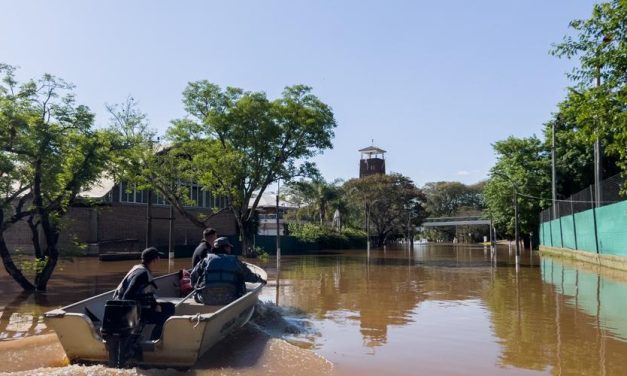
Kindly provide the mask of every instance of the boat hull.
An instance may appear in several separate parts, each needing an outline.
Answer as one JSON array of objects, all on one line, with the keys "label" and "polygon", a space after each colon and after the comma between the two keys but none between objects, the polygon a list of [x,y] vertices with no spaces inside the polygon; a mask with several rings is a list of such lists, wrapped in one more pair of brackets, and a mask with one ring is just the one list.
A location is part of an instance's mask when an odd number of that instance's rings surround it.
[{"label": "boat hull", "polygon": [[[178,272],[154,279],[160,294],[158,300],[175,303],[175,314],[165,322],[161,336],[157,341],[142,340],[143,355],[141,360],[131,360],[128,364],[158,367],[190,367],[214,345],[234,330],[246,324],[252,316],[263,283],[247,284],[247,293],[229,304],[222,306],[209,306],[198,303],[191,297],[178,297],[179,287]],[[62,308],[47,312],[44,316],[45,323],[56,332],[68,358],[73,362],[90,362],[106,363],[109,359],[105,343],[99,333],[100,323],[104,314],[104,303],[112,298],[113,290]],[[249,267],[267,281],[266,272],[257,266],[248,264]],[[147,327],[144,332],[149,333],[151,328]]]}]

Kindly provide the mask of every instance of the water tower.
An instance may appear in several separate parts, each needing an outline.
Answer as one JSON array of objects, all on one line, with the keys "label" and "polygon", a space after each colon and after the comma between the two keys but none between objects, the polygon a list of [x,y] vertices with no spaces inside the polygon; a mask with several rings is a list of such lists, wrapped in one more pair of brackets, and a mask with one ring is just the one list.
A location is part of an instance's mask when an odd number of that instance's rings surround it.
[{"label": "water tower", "polygon": [[360,165],[360,178],[376,174],[385,174],[385,164],[384,155],[386,151],[373,145],[359,150],[361,154]]}]

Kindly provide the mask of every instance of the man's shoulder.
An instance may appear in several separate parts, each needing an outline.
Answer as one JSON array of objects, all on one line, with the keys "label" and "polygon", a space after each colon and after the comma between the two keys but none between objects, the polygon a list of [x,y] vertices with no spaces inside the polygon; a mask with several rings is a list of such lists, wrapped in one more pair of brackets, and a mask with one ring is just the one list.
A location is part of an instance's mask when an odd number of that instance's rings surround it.
[{"label": "man's shoulder", "polygon": [[198,251],[200,251],[206,248],[210,248],[205,240],[202,240],[198,245],[195,250]]}]

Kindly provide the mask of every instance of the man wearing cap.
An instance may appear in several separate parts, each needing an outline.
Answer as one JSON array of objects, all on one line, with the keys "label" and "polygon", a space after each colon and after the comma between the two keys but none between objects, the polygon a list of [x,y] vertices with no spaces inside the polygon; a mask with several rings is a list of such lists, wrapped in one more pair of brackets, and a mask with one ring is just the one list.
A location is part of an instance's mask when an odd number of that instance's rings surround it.
[{"label": "man wearing cap", "polygon": [[211,252],[213,244],[217,237],[217,233],[215,229],[211,228],[207,228],[203,230],[203,238],[200,243],[195,250],[192,257],[192,269]]},{"label": "man wearing cap", "polygon": [[141,258],[141,263],[133,266],[123,279],[114,292],[113,299],[120,300],[135,300],[141,305],[141,320],[149,324],[155,324],[151,337],[153,339],[158,339],[161,335],[162,328],[167,318],[174,314],[174,305],[166,302],[157,303],[154,293],[157,287],[153,280],[152,272],[159,260],[161,255],[159,251],[153,246],[142,251]]},{"label": "man wearing cap", "polygon": [[245,294],[246,290],[245,282],[265,282],[260,276],[254,273],[243,263],[239,260],[237,256],[231,254],[233,247],[226,236],[215,239],[212,250],[192,271],[191,276],[191,280],[197,291],[196,299],[205,304],[226,304],[235,299]]}]

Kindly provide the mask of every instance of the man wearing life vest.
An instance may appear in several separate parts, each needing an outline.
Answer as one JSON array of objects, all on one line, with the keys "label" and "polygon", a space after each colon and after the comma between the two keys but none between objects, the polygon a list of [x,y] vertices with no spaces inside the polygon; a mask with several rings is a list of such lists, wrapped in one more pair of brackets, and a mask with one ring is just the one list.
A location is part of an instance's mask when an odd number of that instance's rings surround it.
[{"label": "man wearing life vest", "polygon": [[243,263],[239,260],[237,256],[231,254],[233,246],[226,237],[221,237],[216,239],[213,245],[212,253],[208,253],[206,257],[192,270],[191,277],[192,283],[195,287],[196,291],[196,300],[205,304],[227,304],[241,296],[246,292],[245,282],[265,282],[260,276],[254,273]]}]

